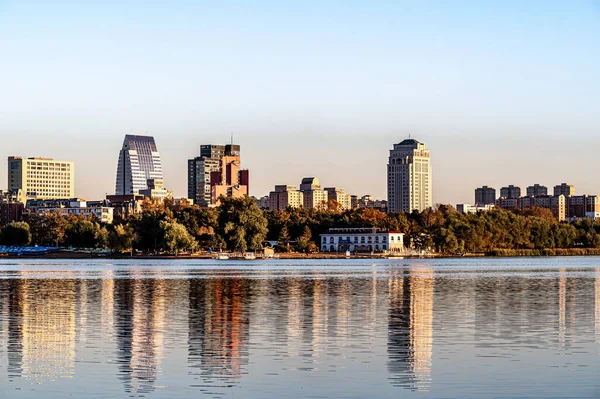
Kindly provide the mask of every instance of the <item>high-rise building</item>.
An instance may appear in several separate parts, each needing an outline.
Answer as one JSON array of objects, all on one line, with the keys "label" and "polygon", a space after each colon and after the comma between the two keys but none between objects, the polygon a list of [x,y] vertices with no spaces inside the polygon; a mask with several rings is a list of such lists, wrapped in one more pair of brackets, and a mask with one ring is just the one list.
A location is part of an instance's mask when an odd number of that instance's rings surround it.
[{"label": "high-rise building", "polygon": [[509,186],[501,188],[501,192],[500,196],[501,198],[514,199],[519,199],[521,196],[521,188],[513,185],[509,185]]},{"label": "high-rise building", "polygon": [[342,210],[346,210],[351,209],[351,196],[345,192],[344,188],[334,187],[330,187],[323,189],[327,192],[328,200],[333,200],[337,202],[340,206]]},{"label": "high-rise building", "polygon": [[304,197],[302,192],[297,190],[296,186],[292,185],[276,185],[274,191],[270,192],[269,197],[269,210],[284,210],[289,207],[296,208],[302,207],[304,203],[303,201]]},{"label": "high-rise building", "polygon": [[575,194],[575,187],[566,183],[562,183],[562,184],[554,186],[554,195],[556,196],[563,195],[568,198],[568,197],[576,195]]},{"label": "high-rise building", "polygon": [[51,199],[56,199],[71,198],[75,196],[74,191],[74,163],[71,161],[58,161],[51,158],[25,158],[12,156],[8,158],[8,191],[15,191],[21,190],[26,198]]},{"label": "high-rise building", "polygon": [[528,197],[537,196],[547,196],[548,194],[548,190],[546,186],[538,185],[540,184],[535,184],[535,185],[527,187],[526,192]]},{"label": "high-rise building", "polygon": [[422,211],[432,207],[432,170],[430,160],[430,153],[425,144],[410,138],[404,140],[398,144],[394,144],[394,148],[390,151],[389,162],[387,167],[388,173],[388,212],[411,212],[414,210]]},{"label": "high-rise building", "polygon": [[115,195],[132,195],[139,194],[141,190],[148,190],[148,179],[163,179],[162,165],[159,153],[156,146],[154,138],[150,136],[126,135],[124,141],[122,148],[120,151],[117,170]]},{"label": "high-rise building", "polygon": [[201,145],[200,150],[200,156],[193,159],[188,160],[188,198],[192,199],[197,204],[205,207],[218,205],[220,196],[233,197],[238,197],[249,194],[249,171],[241,169],[240,150],[240,145],[228,144],[230,145]]},{"label": "high-rise building", "polygon": [[304,208],[308,209],[319,208],[323,209],[326,208],[328,200],[328,192],[322,189],[318,178],[314,177],[307,177],[303,178],[300,186],[300,190],[303,196],[303,204]]},{"label": "high-rise building", "polygon": [[486,205],[495,204],[496,200],[496,189],[491,187],[485,186],[475,189],[475,205]]}]

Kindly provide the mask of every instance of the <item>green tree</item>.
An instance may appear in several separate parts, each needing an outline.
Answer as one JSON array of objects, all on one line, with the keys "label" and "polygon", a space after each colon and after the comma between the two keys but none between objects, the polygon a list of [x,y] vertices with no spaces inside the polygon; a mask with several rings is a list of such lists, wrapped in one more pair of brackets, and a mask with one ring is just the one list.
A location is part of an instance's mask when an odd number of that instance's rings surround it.
[{"label": "green tree", "polygon": [[24,222],[10,222],[1,230],[0,235],[0,242],[4,245],[9,245],[24,246],[30,244],[31,238],[30,228],[28,224]]},{"label": "green tree", "polygon": [[238,198],[226,198],[222,195],[220,198],[221,205],[219,209],[218,224],[218,233],[224,240],[228,249],[235,251],[242,252],[249,250],[254,250],[262,248],[262,244],[268,232],[267,221],[263,213],[252,198],[246,196]]},{"label": "green tree", "polygon": [[280,231],[278,239],[278,243],[275,248],[278,252],[289,252],[290,235],[288,230],[287,225],[283,225]]},{"label": "green tree", "polygon": [[312,233],[309,227],[305,225],[302,235],[299,236],[297,240],[296,249],[299,252],[313,252],[316,248],[316,244],[311,241]]},{"label": "green tree", "polygon": [[68,223],[65,217],[57,213],[47,213],[49,214],[41,215],[33,214],[25,217],[23,220],[29,224],[32,237],[32,243],[40,245],[53,245],[58,246],[63,244]]},{"label": "green tree", "polygon": [[164,231],[164,245],[169,252],[174,252],[177,257],[179,251],[186,250],[193,250],[198,244],[183,225],[174,221],[163,221],[159,224]]},{"label": "green tree", "polygon": [[105,234],[106,230],[103,231],[98,223],[88,219],[77,217],[71,220],[65,232],[66,240],[67,245],[77,248],[94,248],[104,246],[107,238]]}]

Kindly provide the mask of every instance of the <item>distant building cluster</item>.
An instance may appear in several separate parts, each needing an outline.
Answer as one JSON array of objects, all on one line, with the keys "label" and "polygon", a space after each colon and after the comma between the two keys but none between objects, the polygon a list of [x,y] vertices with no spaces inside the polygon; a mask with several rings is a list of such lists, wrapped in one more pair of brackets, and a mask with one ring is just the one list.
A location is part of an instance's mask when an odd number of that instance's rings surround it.
[{"label": "distant building cluster", "polygon": [[560,221],[587,218],[600,218],[600,197],[593,195],[582,195],[576,196],[574,186],[564,183],[553,187],[553,195],[549,195],[547,187],[536,183],[526,188],[526,195],[522,196],[522,188],[512,185],[500,188],[500,196],[496,197],[496,189],[486,186],[475,189],[475,205],[465,204],[457,204],[457,210],[466,213],[475,213],[481,211],[486,211],[494,208],[523,210],[536,207],[547,209]]}]

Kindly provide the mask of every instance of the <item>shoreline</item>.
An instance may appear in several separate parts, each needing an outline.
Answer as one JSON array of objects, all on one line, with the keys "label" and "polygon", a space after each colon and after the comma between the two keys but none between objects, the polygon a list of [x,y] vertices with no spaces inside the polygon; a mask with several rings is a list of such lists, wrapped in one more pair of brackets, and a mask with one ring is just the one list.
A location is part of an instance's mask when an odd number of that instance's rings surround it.
[{"label": "shoreline", "polygon": [[[600,256],[600,249],[589,248],[585,249],[572,249],[521,250],[496,250],[485,253],[469,253],[457,255],[441,254],[429,254],[423,255],[407,254],[399,255],[355,254],[348,257],[342,253],[338,254],[316,253],[312,254],[290,253],[283,253],[274,258],[259,258],[255,260],[294,260],[311,259],[315,260],[322,259],[413,259],[460,258],[503,258],[526,257],[558,257],[581,256]],[[211,252],[191,255],[185,254],[176,256],[168,254],[141,254],[132,256],[124,254],[101,254],[82,252],[59,252],[44,254],[18,255],[0,255],[0,259],[108,259],[113,260],[138,259],[142,260],[153,259],[166,259],[173,260],[177,259],[210,260],[216,260]],[[228,259],[233,261],[246,259]]]}]

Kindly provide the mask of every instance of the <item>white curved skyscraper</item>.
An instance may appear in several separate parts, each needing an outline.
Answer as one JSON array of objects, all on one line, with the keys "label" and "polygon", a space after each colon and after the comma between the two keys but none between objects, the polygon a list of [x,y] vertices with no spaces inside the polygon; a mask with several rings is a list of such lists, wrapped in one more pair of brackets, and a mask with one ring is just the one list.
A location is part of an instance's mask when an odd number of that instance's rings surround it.
[{"label": "white curved skyscraper", "polygon": [[139,194],[140,190],[144,190],[148,187],[147,183],[149,179],[163,179],[162,166],[159,151],[158,153],[154,138],[150,136],[126,135],[119,157],[117,171],[115,195],[128,195]]}]

